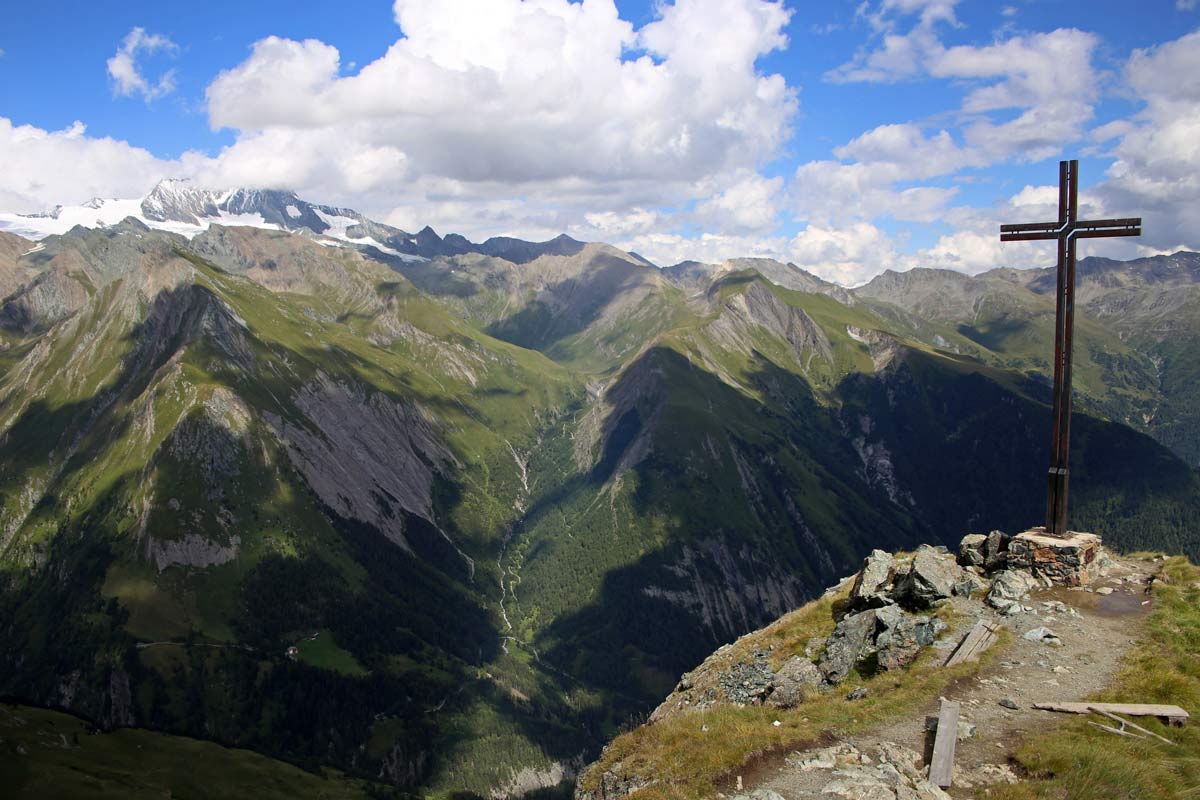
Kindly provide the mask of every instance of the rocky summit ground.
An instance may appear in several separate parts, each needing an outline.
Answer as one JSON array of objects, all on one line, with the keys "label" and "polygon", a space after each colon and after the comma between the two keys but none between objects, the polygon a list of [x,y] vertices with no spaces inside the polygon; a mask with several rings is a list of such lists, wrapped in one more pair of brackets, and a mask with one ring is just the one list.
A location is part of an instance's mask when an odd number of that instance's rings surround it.
[{"label": "rocky summit ground", "polygon": [[[943,695],[962,704],[954,784],[947,792],[950,797],[972,797],[977,786],[1019,780],[1009,763],[1013,751],[1026,736],[1063,722],[1062,716],[1032,708],[1034,703],[1082,701],[1107,685],[1129,647],[1135,643],[1141,620],[1151,607],[1149,588],[1156,562],[1117,558],[1093,587],[1032,589],[1021,612],[1005,617],[978,597],[951,599],[961,621],[933,646],[949,651],[978,619],[995,619],[1013,634],[1002,638],[988,665],[975,677],[952,685]],[[939,798],[945,796],[924,781],[922,769],[933,748],[933,732],[926,727],[926,716],[936,716],[940,698],[931,696],[922,714],[880,725],[837,744],[766,759],[743,771],[743,790],[769,790],[788,800],[804,798],[844,798],[851,800],[906,800],[910,798]],[[1053,638],[1024,636],[1043,627],[1058,635]]]},{"label": "rocky summit ground", "polygon": [[[1066,547],[1079,572],[1072,578],[1068,562],[1030,570],[1027,555],[1000,532],[966,537],[958,554],[926,545],[909,555],[872,552],[859,572],[831,588],[824,598],[722,648],[687,674],[641,729],[613,743],[578,783],[577,798],[608,800],[634,794],[650,797],[720,796],[741,800],[931,800],[987,796],[996,784],[1016,784],[1029,777],[1018,757],[1018,749],[1066,722],[1069,716],[1033,708],[1036,703],[1082,702],[1109,687],[1143,635],[1155,603],[1153,587],[1162,576],[1163,558],[1114,557],[1101,550],[1092,557]],[[944,791],[926,779],[942,699],[960,703],[953,785]],[[946,668],[943,664],[980,620],[994,625],[996,638],[979,660]],[[1087,585],[1057,586],[1046,576],[1060,574]],[[1124,702],[1156,702],[1139,694]]]}]

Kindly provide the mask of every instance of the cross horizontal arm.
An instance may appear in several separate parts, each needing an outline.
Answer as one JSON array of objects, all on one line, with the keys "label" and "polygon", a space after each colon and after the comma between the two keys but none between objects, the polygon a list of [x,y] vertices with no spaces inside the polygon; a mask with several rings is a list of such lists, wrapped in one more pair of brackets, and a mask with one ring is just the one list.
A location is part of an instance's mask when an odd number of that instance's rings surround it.
[{"label": "cross horizontal arm", "polygon": [[1141,235],[1141,218],[1119,218],[1076,222],[1069,228],[1059,221],[1001,225],[1000,242],[1046,240],[1056,239],[1068,232],[1075,238],[1100,238]]},{"label": "cross horizontal arm", "polygon": [[1045,232],[1013,233],[1001,233],[1000,242],[1046,240],[1051,240],[1059,238],[1061,234],[1056,229],[1055,231]]},{"label": "cross horizontal arm", "polygon": [[1099,238],[1121,236],[1137,236],[1141,234],[1141,218],[1120,218],[1077,222],[1074,227],[1074,235],[1078,238]]},{"label": "cross horizontal arm", "polygon": [[1063,223],[1056,221],[1051,221],[1047,222],[1012,224],[1001,224],[1000,229],[1001,233],[1032,232],[1056,232],[1062,227]]}]

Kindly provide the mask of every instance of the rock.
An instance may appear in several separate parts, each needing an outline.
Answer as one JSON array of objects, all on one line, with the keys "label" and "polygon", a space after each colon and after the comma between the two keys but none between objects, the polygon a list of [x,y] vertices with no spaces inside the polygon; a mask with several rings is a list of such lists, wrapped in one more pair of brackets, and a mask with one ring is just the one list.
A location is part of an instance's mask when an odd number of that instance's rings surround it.
[{"label": "rock", "polygon": [[844,698],[848,701],[855,701],[866,697],[869,693],[867,687],[858,687],[847,694]]},{"label": "rock", "polygon": [[[960,720],[957,724],[956,737],[958,741],[963,741],[974,737],[977,731],[977,727],[968,721]],[[927,731],[936,732],[938,720],[937,716],[928,716],[925,720],[925,727]]]},{"label": "rock", "polygon": [[1095,590],[1095,593],[1101,595],[1109,595],[1113,593],[1114,589],[1111,587],[1100,587]]},{"label": "rock", "polygon": [[895,577],[894,558],[887,552],[875,549],[865,560],[862,568],[855,579],[849,598],[852,606],[860,608],[883,606],[891,602],[887,594]]},{"label": "rock", "polygon": [[972,771],[972,777],[975,783],[984,785],[1000,783],[1013,784],[1019,783],[1020,779],[1010,766],[1006,764],[1001,765],[991,764],[983,764]]},{"label": "rock", "polygon": [[986,560],[986,547],[988,536],[981,534],[969,534],[964,536],[960,543],[958,558],[959,563],[965,567],[973,566],[983,567]]},{"label": "rock", "polygon": [[878,668],[885,671],[901,668],[913,662],[923,648],[931,644],[938,635],[948,627],[939,619],[922,616],[918,617],[905,617],[892,627],[881,632],[876,639]]},{"label": "rock", "polygon": [[823,676],[821,672],[811,660],[796,655],[783,665],[773,678],[770,694],[766,697],[766,703],[771,706],[781,708],[792,708],[800,703],[823,682]]},{"label": "rock", "polygon": [[758,703],[770,692],[775,677],[768,664],[769,647],[754,652],[750,660],[735,665],[719,675],[717,681],[718,685],[724,692],[730,702],[744,704]]},{"label": "rock", "polygon": [[877,619],[877,611],[873,608],[858,613],[848,615],[838,622],[834,631],[828,638],[818,666],[828,683],[835,684],[844,679],[857,663],[866,645],[873,641]]},{"label": "rock", "polygon": [[987,534],[986,543],[984,568],[989,573],[997,570],[1004,569],[1007,564],[1007,558],[1011,537],[997,529]]},{"label": "rock", "polygon": [[1000,700],[999,703],[1000,706],[1013,710],[1019,709],[1019,706],[1015,700],[1009,697],[1005,697]]},{"label": "rock", "polygon": [[983,589],[984,583],[972,574],[965,571],[962,579],[952,587],[953,595],[969,599],[975,593]]},{"label": "rock", "polygon": [[878,777],[868,774],[864,771],[856,771],[831,782],[824,787],[820,797],[832,800],[897,800],[897,795],[894,789]]},{"label": "rock", "polygon": [[891,742],[883,742],[878,745],[876,753],[881,763],[891,764],[911,783],[920,782],[922,778],[918,765],[922,758],[918,753],[902,746]]},{"label": "rock", "polygon": [[1023,634],[1022,638],[1033,642],[1055,646],[1062,646],[1062,642],[1059,636],[1048,628],[1042,626],[1030,630]]},{"label": "rock", "polygon": [[992,586],[986,599],[987,604],[1002,611],[1007,609],[1036,586],[1036,582],[1030,573],[1024,571],[1008,569],[997,573],[993,580]]},{"label": "rock", "polygon": [[934,549],[922,547],[918,551],[908,572],[897,580],[893,595],[898,602],[920,608],[928,608],[937,600],[948,598],[952,595],[954,584],[961,580],[962,570],[951,560],[940,556]]},{"label": "rock", "polygon": [[769,789],[761,788],[745,794],[739,794],[734,796],[731,800],[786,800],[783,796],[776,792]]},{"label": "rock", "polygon": [[823,651],[827,637],[819,637],[811,637],[807,642],[805,646],[805,656],[811,659],[816,659]]}]

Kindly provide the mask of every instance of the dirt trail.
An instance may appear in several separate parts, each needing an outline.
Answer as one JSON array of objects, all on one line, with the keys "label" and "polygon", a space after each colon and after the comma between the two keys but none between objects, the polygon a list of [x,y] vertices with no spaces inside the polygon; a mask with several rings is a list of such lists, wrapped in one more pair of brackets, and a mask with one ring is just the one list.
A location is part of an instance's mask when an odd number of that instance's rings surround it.
[{"label": "dirt trail", "polygon": [[[962,720],[976,726],[975,736],[958,742],[956,753],[956,774],[966,778],[984,764],[1006,764],[1020,740],[1065,721],[1063,715],[1032,709],[1032,703],[1081,700],[1108,685],[1121,660],[1140,632],[1144,618],[1151,606],[1147,583],[1157,567],[1155,563],[1116,558],[1110,571],[1091,588],[1113,590],[1111,594],[1064,588],[1034,590],[1024,604],[1036,611],[1003,618],[978,600],[952,600],[962,615],[962,624],[935,645],[947,654],[978,618],[997,619],[1012,632],[1009,640],[980,674],[951,687],[945,697],[962,703]],[[762,766],[745,776],[747,789],[764,788],[774,790],[788,800],[820,797],[823,788],[831,779],[829,771],[821,769],[802,770],[797,764],[804,758],[793,755]],[[940,698],[931,698],[926,707],[910,718],[887,723],[844,740],[864,753],[871,752],[882,742],[896,743],[929,757],[932,747],[932,734],[925,731],[925,716],[936,716]],[[1028,641],[1021,635],[1043,625],[1061,637],[1062,647]],[[955,797],[971,797],[971,789],[960,785],[948,790]],[[1066,614],[1045,605],[1058,602],[1068,606]],[[1016,710],[1000,706],[1000,700],[1015,700]]]}]

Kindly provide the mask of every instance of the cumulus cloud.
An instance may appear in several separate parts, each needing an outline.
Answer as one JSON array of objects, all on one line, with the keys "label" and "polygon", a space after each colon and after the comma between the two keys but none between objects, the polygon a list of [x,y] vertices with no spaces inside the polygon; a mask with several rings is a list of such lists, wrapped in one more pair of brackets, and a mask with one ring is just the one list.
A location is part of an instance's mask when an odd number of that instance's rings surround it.
[{"label": "cumulus cloud", "polygon": [[94,138],[86,135],[86,126],[79,121],[60,131],[49,131],[29,125],[14,125],[11,120],[0,116],[0,209],[22,213],[38,212],[55,203],[79,203],[95,196],[137,197],[148,191],[159,178],[184,169],[179,162],[160,160],[147,151],[110,138]]},{"label": "cumulus cloud", "polygon": [[107,60],[108,75],[112,79],[114,93],[120,96],[140,95],[147,103],[175,90],[175,69],[167,70],[154,80],[148,80],[139,68],[138,61],[139,54],[152,54],[160,52],[172,54],[178,51],[178,46],[167,37],[159,34],[147,33],[142,27],[134,27],[123,40],[114,55]]},{"label": "cumulus cloud", "polygon": [[[294,41],[272,37],[257,42],[248,60],[214,79],[206,94],[211,125],[238,131],[238,141],[220,155],[213,178],[227,182],[287,182],[332,196],[440,181],[457,182],[459,193],[489,199],[493,186],[537,197],[556,196],[569,206],[576,191],[607,194],[611,204],[633,207],[636,194],[660,202],[689,197],[702,183],[751,170],[777,153],[790,134],[789,123],[797,108],[796,91],[779,75],[760,74],[756,60],[788,43],[782,31],[791,14],[780,3],[766,0],[683,0],[658,7],[658,18],[639,29],[620,18],[612,0],[537,0],[396,0],[393,13],[404,35],[382,56],[351,75],[343,74],[338,49],[316,40]],[[372,153],[358,170],[347,168],[343,152]]]},{"label": "cumulus cloud", "polygon": [[1124,74],[1127,83],[1145,103],[1144,109],[1122,127],[1110,129],[1121,136],[1112,149],[1116,159],[1107,172],[1107,180],[1097,189],[1108,207],[1123,214],[1145,216],[1143,242],[1152,249],[1167,250],[1195,243],[1200,226],[1200,29],[1160,46],[1135,51],[1127,62]]}]

